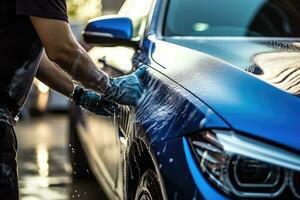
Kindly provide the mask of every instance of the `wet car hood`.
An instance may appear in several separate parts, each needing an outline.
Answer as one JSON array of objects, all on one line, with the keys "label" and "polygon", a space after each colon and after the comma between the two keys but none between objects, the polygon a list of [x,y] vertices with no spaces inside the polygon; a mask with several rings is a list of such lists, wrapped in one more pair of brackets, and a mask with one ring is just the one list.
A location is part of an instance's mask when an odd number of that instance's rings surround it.
[{"label": "wet car hood", "polygon": [[157,63],[162,66],[159,70],[196,96],[223,118],[234,130],[280,144],[300,151],[300,138],[298,124],[300,124],[300,119],[298,116],[300,112],[300,100],[295,94],[299,94],[300,86],[300,69],[300,52],[298,48],[298,43],[292,40],[266,40],[260,39],[248,40],[242,39],[223,40],[219,39],[211,40],[204,40],[192,38],[165,38],[164,41],[155,39],[152,54],[153,60]]},{"label": "wet car hood", "polygon": [[296,95],[300,95],[300,73],[300,41],[293,39],[278,39],[272,38],[268,39],[260,38],[254,39],[238,38],[220,38],[202,39],[177,37],[179,38],[167,38],[166,41],[199,51],[217,58],[251,73],[273,85],[285,91]]}]

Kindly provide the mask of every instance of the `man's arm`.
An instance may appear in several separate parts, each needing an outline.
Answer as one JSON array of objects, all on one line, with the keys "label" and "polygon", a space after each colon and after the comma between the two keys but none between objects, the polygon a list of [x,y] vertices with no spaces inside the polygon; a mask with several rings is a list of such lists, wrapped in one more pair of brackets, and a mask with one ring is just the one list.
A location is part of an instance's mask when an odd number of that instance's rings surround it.
[{"label": "man's arm", "polygon": [[84,86],[101,94],[104,99],[121,104],[130,105],[136,105],[143,92],[142,86],[140,82],[145,73],[145,68],[139,70],[135,73],[130,75],[112,79],[104,72],[97,68],[85,50],[81,47],[72,34],[69,24],[65,21],[31,16],[30,18],[35,29],[45,48],[46,53],[51,61],[56,63],[75,80],[79,82]]},{"label": "man's arm", "polygon": [[74,90],[74,86],[72,81],[65,73],[61,71],[56,64],[50,61],[44,51],[43,54],[39,67],[36,77],[51,88],[64,95],[67,97],[70,97],[70,95],[73,91]]},{"label": "man's arm", "polygon": [[[94,92],[86,90],[85,91],[82,87],[79,96],[76,96],[76,91],[74,94],[74,86],[72,80],[63,72],[59,69],[57,65],[48,59],[48,58],[44,51],[43,54],[36,77],[41,81],[51,88],[64,95],[74,101],[78,105],[85,109],[98,115],[105,116],[112,116],[117,109],[116,105],[110,102],[106,101],[99,95]],[[76,86],[79,87],[81,86]]]},{"label": "man's arm", "polygon": [[90,58],[87,53],[80,45],[76,40],[73,35],[71,31],[70,27],[68,23],[64,21],[44,18],[36,17],[30,17],[31,21],[41,40],[45,48],[46,53],[51,61],[56,63],[75,80],[80,82],[86,87],[94,90],[102,94],[103,94],[111,87],[108,75],[104,72],[97,68]]}]

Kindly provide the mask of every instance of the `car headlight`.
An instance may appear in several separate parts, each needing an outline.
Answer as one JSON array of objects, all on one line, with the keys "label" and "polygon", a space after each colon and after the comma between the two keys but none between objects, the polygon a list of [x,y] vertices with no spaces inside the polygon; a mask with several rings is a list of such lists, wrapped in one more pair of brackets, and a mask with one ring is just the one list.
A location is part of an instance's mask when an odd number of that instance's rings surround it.
[{"label": "car headlight", "polygon": [[214,130],[204,132],[190,137],[190,142],[193,150],[199,162],[199,167],[202,172],[213,185],[220,189],[225,193],[232,196],[240,198],[276,198],[283,195],[291,196],[300,199],[300,156],[258,141],[245,137],[239,135],[231,131]]}]

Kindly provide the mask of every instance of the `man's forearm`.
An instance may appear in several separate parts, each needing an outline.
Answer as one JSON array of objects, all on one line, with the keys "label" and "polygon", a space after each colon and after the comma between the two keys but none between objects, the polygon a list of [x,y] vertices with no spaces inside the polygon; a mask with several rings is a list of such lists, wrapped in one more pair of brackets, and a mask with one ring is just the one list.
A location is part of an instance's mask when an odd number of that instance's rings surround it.
[{"label": "man's forearm", "polygon": [[110,86],[109,77],[106,73],[99,69],[93,62],[86,52],[78,43],[74,41],[75,42],[73,48],[72,46],[66,51],[60,53],[59,57],[56,61],[62,68],[65,71],[70,75],[71,75],[73,79],[81,83],[86,87],[94,90],[99,93],[104,94]]},{"label": "man's forearm", "polygon": [[54,63],[49,60],[47,56],[44,51],[36,77],[51,88],[64,95],[67,97],[70,97],[70,95],[73,91],[74,87],[73,83],[69,77],[57,67]]},{"label": "man's forearm", "polygon": [[50,60],[56,63],[65,71],[75,80],[81,83],[86,87],[94,90],[98,92],[103,94],[110,88],[110,84],[109,77],[106,73],[97,68],[96,66],[89,57],[87,53],[79,44],[74,37],[71,31],[69,24],[63,21],[42,18],[36,17],[30,17],[33,24],[46,50],[46,52]]}]

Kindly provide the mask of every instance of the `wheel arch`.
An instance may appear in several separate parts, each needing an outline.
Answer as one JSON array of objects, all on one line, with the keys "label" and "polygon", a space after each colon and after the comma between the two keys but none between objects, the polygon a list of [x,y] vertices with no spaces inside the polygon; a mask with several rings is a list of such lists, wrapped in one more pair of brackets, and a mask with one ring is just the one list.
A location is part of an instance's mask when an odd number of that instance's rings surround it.
[{"label": "wheel arch", "polygon": [[164,182],[160,172],[158,164],[154,154],[150,146],[150,144],[143,139],[139,138],[135,138],[130,144],[126,154],[126,164],[124,176],[125,183],[124,184],[125,195],[125,199],[134,199],[135,193],[139,183],[139,179],[142,177],[143,173],[150,169],[154,170],[157,174],[160,185],[162,192],[163,199],[167,199],[167,195],[166,195]]}]

